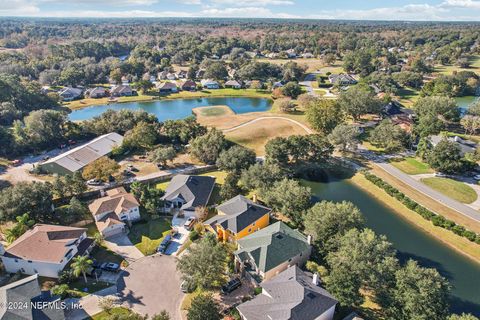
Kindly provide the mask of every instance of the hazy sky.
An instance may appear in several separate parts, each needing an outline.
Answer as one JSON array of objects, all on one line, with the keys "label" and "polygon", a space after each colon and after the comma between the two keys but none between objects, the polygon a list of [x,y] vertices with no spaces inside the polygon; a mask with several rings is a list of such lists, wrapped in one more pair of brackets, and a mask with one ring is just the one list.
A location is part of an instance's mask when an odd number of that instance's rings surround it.
[{"label": "hazy sky", "polygon": [[404,20],[445,20],[449,21],[468,20],[480,21],[480,0],[332,0],[0,0],[0,16],[93,17],[238,17],[289,18],[332,19]]}]

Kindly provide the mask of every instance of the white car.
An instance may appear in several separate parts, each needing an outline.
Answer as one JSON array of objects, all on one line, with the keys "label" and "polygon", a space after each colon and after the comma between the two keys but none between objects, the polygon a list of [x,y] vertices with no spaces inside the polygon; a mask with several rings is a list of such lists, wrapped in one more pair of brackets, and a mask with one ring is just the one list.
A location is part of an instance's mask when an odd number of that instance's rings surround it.
[{"label": "white car", "polygon": [[448,176],[444,173],[440,172],[436,172],[435,175],[435,177],[446,177]]},{"label": "white car", "polygon": [[473,176],[473,180],[474,179],[478,181],[480,181],[480,174],[476,174],[478,175]]}]

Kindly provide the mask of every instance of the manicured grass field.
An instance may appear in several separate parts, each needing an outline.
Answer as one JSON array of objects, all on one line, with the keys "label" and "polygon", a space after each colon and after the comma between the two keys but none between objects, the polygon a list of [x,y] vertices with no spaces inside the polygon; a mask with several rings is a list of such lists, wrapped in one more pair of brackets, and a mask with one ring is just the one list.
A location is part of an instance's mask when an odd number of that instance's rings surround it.
[{"label": "manicured grass field", "polygon": [[205,106],[207,107],[203,107],[195,108],[192,110],[197,117],[212,117],[230,115],[236,114],[227,106]]},{"label": "manicured grass field", "polygon": [[431,178],[425,178],[420,180],[425,184],[431,188],[442,193],[447,196],[451,198],[460,202],[468,204],[474,202],[477,198],[477,194],[474,189],[464,183],[448,178],[433,177]]},{"label": "manicured grass field", "polygon": [[[65,106],[73,110],[82,108],[94,105],[108,104],[109,97],[94,99],[90,98],[87,98],[79,100],[75,100],[70,102],[65,103]],[[148,101],[152,100],[157,97],[153,95],[147,95],[139,94],[136,96],[119,97],[116,103],[127,102],[144,101]]]},{"label": "manicured grass field", "polygon": [[407,107],[411,107],[417,101],[420,96],[420,92],[421,91],[410,88],[403,88],[399,89],[397,94],[400,98],[400,102]]},{"label": "manicured grass field", "polygon": [[128,236],[132,243],[145,255],[150,255],[156,252],[157,248],[165,236],[170,232],[171,228],[170,221],[162,218],[157,219],[151,219],[144,223],[139,223],[135,224],[130,228],[130,232]]},{"label": "manicured grass field", "polygon": [[477,72],[477,74],[480,70],[480,55],[474,55],[469,58],[471,64],[471,68],[462,68],[458,66],[454,65],[446,65],[448,66],[439,65],[435,66],[435,72],[437,72],[442,74],[451,75],[455,70],[456,72],[463,71],[470,71]]},{"label": "manicured grass field", "polygon": [[87,278],[87,283],[85,283],[83,276],[80,276],[74,281],[69,284],[70,289],[75,292],[74,295],[78,296],[82,296],[102,290],[112,286],[112,284],[105,282],[99,281],[98,283],[94,278],[88,277]]},{"label": "manicured grass field", "polygon": [[124,307],[117,307],[110,310],[110,313],[103,311],[91,317],[92,320],[104,320],[111,319],[115,316],[128,316],[132,313],[131,312],[130,310]]},{"label": "manicured grass field", "polygon": [[397,168],[406,173],[410,175],[422,174],[429,173],[433,173],[433,171],[428,164],[424,163],[413,157],[408,157],[401,160],[392,160],[390,163]]},{"label": "manicured grass field", "polygon": [[320,59],[316,58],[306,59],[307,58],[289,59],[276,59],[260,58],[262,59],[257,59],[257,61],[262,62],[266,62],[278,65],[282,65],[286,63],[291,61],[295,62],[300,65],[306,65],[307,67],[306,73],[307,72],[313,72],[325,67],[325,63]]}]

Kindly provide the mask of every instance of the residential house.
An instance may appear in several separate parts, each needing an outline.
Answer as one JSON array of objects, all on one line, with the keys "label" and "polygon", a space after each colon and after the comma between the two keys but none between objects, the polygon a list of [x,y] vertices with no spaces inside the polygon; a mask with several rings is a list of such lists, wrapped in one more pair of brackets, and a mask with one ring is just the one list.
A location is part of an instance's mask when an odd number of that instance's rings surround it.
[{"label": "residential house", "polygon": [[228,80],[230,81],[226,81],[224,85],[226,89],[227,88],[240,89],[242,86],[240,82],[236,80]]},{"label": "residential house", "polygon": [[195,75],[196,80],[197,79],[199,79],[203,78],[204,74],[205,74],[205,70],[201,69],[197,71]]},{"label": "residential house", "polygon": [[62,89],[58,92],[58,93],[62,101],[71,101],[73,100],[81,97],[83,91],[79,88],[66,87]]},{"label": "residential house", "polygon": [[204,222],[208,230],[216,234],[219,241],[228,241],[233,242],[261,229],[268,226],[271,209],[248,199],[241,195],[239,195],[223,203],[217,207],[218,214]]},{"label": "residential house", "polygon": [[37,273],[35,274],[8,284],[0,288],[0,306],[12,306],[0,308],[0,320],[62,320],[66,319],[61,303],[60,297],[52,296],[49,291],[41,291]]},{"label": "residential house", "polygon": [[126,231],[126,224],[131,224],[131,222],[139,220],[140,216],[139,203],[133,195],[127,192],[123,187],[120,187],[106,191],[106,196],[95,200],[88,206],[94,218],[97,227],[99,231],[105,238],[120,234]]},{"label": "residential house", "polygon": [[272,86],[273,89],[278,88],[280,88],[284,86],[284,84],[280,81],[276,82],[274,82]]},{"label": "residential house", "polygon": [[335,309],[338,302],[332,295],[323,288],[318,285],[318,275],[312,277],[295,266],[293,266],[280,273],[271,279],[261,284],[262,292],[252,299],[236,306],[242,320],[333,320]]},{"label": "residential house", "polygon": [[173,93],[178,92],[178,88],[176,84],[172,82],[165,82],[157,84],[157,87],[159,91],[159,93]]},{"label": "residential house", "polygon": [[279,57],[280,56],[279,53],[273,52],[269,52],[271,53],[268,53],[264,56],[270,59],[275,59]]},{"label": "residential house", "polygon": [[183,79],[187,78],[187,76],[188,72],[185,70],[180,70],[180,71],[176,73],[176,77],[179,79]]},{"label": "residential house", "polygon": [[308,52],[304,53],[300,56],[303,58],[307,59],[311,59],[315,57],[312,53]]},{"label": "residential house", "polygon": [[45,277],[57,278],[59,274],[71,260],[74,256],[88,254],[94,244],[93,240],[87,237],[85,228],[78,228],[54,225],[37,224],[17,239],[5,249],[1,244],[0,247],[0,257],[7,273],[14,273],[18,272],[31,275],[36,274]]},{"label": "residential house", "polygon": [[131,96],[135,93],[134,92],[131,87],[127,84],[123,84],[121,85],[113,86],[110,91],[112,97]]},{"label": "residential house", "polygon": [[292,48],[285,51],[285,54],[286,52],[288,58],[291,59],[296,58],[297,56],[296,51]]},{"label": "residential house", "polygon": [[459,148],[462,156],[468,153],[472,153],[476,151],[477,147],[477,144],[473,141],[464,139],[458,136],[449,136],[449,137],[442,135],[433,135],[429,137],[430,144],[434,147],[441,141],[445,139],[456,144]]},{"label": "residential house", "polygon": [[220,87],[218,82],[214,80],[208,79],[202,79],[201,82],[202,87],[208,89],[219,89]]},{"label": "residential house", "polygon": [[411,132],[413,128],[415,115],[413,110],[402,107],[398,101],[392,101],[382,108],[382,114],[383,116],[390,119],[395,125],[397,125],[405,131],[407,132]]},{"label": "residential house", "polygon": [[328,76],[329,82],[335,85],[343,86],[348,85],[352,85],[357,83],[357,81],[352,75],[348,74],[340,73],[342,74],[332,74]]},{"label": "residential house", "polygon": [[96,87],[91,89],[90,88],[87,92],[87,95],[91,98],[101,98],[107,96],[105,88],[101,87]]},{"label": "residential house", "polygon": [[181,90],[186,91],[195,91],[197,87],[196,83],[192,80],[184,80],[186,81],[182,82],[180,86]]},{"label": "residential house", "polygon": [[157,75],[159,80],[167,80],[167,76],[169,72],[167,71],[162,71],[157,74],[159,75]]},{"label": "residential house", "polygon": [[176,74],[174,73],[169,73],[171,72],[167,73],[166,78],[167,80],[171,80],[172,81],[177,79]]},{"label": "residential house", "polygon": [[101,157],[110,154],[114,148],[120,146],[123,141],[123,137],[117,133],[113,132],[98,137],[85,144],[72,149],[48,160],[40,164],[39,166],[42,171],[53,174],[63,175],[72,174]]},{"label": "residential house", "polygon": [[310,237],[306,237],[297,230],[292,229],[283,222],[279,221],[271,225],[242,238],[237,241],[238,249],[235,253],[236,269],[241,271],[242,275],[259,283],[263,280],[268,280],[286,269],[290,266],[297,265],[301,266],[309,259],[311,251]]},{"label": "residential house", "polygon": [[200,176],[179,174],[173,177],[166,189],[164,195],[161,199],[165,201],[164,211],[170,213],[177,211],[184,214],[187,217],[198,217],[194,209],[201,207],[206,207],[208,203],[215,184],[215,178],[208,176]]}]

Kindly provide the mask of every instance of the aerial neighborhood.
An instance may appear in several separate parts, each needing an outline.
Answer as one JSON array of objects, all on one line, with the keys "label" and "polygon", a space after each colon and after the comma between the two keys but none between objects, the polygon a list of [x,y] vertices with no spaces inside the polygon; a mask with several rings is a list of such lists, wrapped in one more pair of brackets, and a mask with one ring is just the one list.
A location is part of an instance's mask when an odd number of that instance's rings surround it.
[{"label": "aerial neighborhood", "polygon": [[[295,19],[165,18],[82,18],[69,19],[0,17],[0,278],[0,320],[64,320],[358,320],[362,319],[473,320],[480,318],[480,92],[480,25],[476,22],[464,23]],[[212,13],[224,3],[206,0]],[[192,9],[199,5],[194,1],[181,4]],[[444,4],[438,11],[443,14],[450,5]],[[133,12],[149,15],[145,8]],[[137,7],[135,0],[124,5]]]}]

